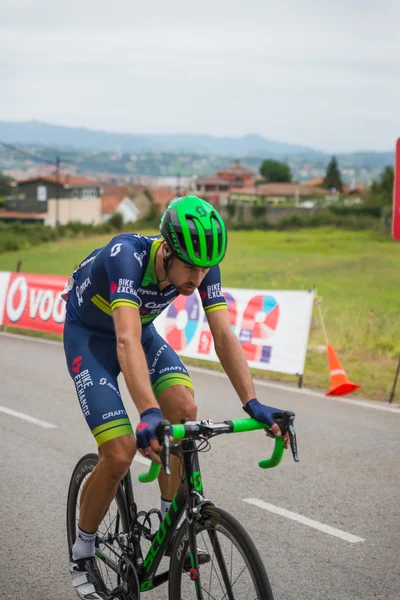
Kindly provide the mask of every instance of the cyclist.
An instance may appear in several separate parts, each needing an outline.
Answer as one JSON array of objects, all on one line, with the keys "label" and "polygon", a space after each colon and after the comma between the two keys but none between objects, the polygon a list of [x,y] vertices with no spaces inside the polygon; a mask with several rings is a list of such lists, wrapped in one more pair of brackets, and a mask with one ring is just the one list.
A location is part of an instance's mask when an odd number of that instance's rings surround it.
[{"label": "cyclist", "polygon": [[[226,303],[222,292],[219,264],[226,253],[227,235],[223,220],[213,206],[198,197],[189,195],[174,200],[163,215],[160,225],[161,235],[152,237],[135,234],[119,234],[105,246],[91,253],[71,276],[63,295],[67,303],[64,333],[64,345],[68,369],[74,382],[82,411],[99,447],[99,461],[82,490],[77,538],[71,550],[70,569],[73,576],[87,579],[93,598],[105,598],[94,558],[96,531],[116,493],[118,484],[128,471],[136,451],[158,462],[161,449],[154,430],[163,418],[175,423],[186,417],[195,421],[197,413],[192,382],[183,362],[156,330],[153,321],[180,294],[188,296],[198,289],[219,359],[248,414],[271,427],[272,434],[281,435],[272,415],[279,411],[257,401],[250,371],[241,346],[231,327]],[[160,474],[161,513],[164,518],[179,484],[179,460],[171,455],[171,477]],[[140,421],[136,429],[136,437],[120,396],[117,378],[121,370],[130,394],[140,414]],[[286,434],[285,445],[289,443]]]}]

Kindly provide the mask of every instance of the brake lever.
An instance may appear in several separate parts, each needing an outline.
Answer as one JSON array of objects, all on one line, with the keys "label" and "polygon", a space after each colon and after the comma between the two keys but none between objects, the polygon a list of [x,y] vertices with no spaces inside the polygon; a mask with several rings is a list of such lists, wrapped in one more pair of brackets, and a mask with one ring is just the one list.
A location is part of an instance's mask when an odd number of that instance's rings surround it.
[{"label": "brake lever", "polygon": [[294,461],[299,462],[296,433],[294,427],[295,412],[290,411],[286,411],[283,413],[278,413],[273,415],[274,419],[279,426],[283,436],[288,431],[289,437],[290,445]]},{"label": "brake lever", "polygon": [[162,420],[157,428],[157,432],[159,441],[162,446],[161,457],[161,462],[165,472],[168,477],[171,473],[170,466],[170,440],[171,424],[166,420]]}]

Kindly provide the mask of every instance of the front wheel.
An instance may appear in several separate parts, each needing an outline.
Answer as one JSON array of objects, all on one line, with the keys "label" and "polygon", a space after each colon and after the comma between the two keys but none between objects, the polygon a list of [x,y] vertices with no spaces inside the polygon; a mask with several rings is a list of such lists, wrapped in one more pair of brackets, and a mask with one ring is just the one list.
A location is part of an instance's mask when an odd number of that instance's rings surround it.
[{"label": "front wheel", "polygon": [[171,559],[169,583],[169,600],[274,600],[265,568],[254,544],[245,530],[236,519],[223,510],[212,506],[202,508],[200,521],[196,524],[196,545],[199,550],[208,554],[210,560],[200,566],[196,581],[191,579],[192,574],[188,568],[189,546],[188,523],[186,522],[181,528],[176,541]]}]

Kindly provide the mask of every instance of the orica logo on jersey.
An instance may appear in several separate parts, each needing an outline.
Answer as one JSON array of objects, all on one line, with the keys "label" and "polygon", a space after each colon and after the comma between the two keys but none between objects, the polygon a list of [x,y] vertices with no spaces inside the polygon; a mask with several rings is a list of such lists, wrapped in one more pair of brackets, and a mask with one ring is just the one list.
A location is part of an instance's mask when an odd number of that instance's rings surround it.
[{"label": "orica logo on jersey", "polygon": [[86,278],[82,284],[76,287],[76,294],[79,307],[80,306],[82,305],[83,301],[83,293],[91,284],[90,278]]},{"label": "orica logo on jersey", "polygon": [[163,309],[169,306],[170,302],[166,302],[160,303],[150,302],[146,302],[144,305],[144,309],[143,306],[140,310],[140,314],[156,314],[161,313]]},{"label": "orica logo on jersey", "polygon": [[142,268],[143,266],[143,260],[146,255],[147,255],[147,251],[143,250],[140,254],[136,252],[135,251],[134,256],[139,263]]},{"label": "orica logo on jersey", "polygon": [[117,256],[121,249],[122,243],[118,243],[114,245],[113,245],[111,249],[110,256],[113,257]]}]

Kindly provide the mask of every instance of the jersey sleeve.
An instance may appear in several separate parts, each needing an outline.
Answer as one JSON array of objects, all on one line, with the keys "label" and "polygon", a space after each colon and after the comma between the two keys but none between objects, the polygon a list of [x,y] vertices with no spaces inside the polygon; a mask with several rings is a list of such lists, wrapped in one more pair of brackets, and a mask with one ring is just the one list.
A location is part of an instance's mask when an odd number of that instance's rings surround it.
[{"label": "jersey sleeve", "polygon": [[206,314],[218,310],[227,310],[228,308],[221,287],[221,278],[219,265],[214,265],[209,271],[199,287],[199,292],[202,302],[203,308]]},{"label": "jersey sleeve", "polygon": [[140,305],[137,289],[140,285],[144,272],[143,262],[147,253],[142,251],[140,247],[136,247],[134,241],[116,237],[105,248],[106,255],[104,264],[108,277],[110,305],[112,311],[121,306],[127,306],[139,309]]}]

